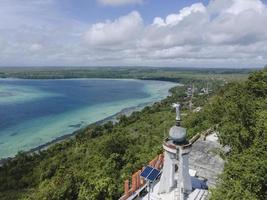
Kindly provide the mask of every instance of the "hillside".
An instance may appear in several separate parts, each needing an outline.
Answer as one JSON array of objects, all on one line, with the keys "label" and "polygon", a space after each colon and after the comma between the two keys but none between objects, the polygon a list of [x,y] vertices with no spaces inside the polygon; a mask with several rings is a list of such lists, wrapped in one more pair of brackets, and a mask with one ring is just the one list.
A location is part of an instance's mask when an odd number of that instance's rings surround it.
[{"label": "hillside", "polygon": [[221,176],[220,182],[217,188],[213,191],[212,200],[231,199],[265,200],[267,196],[267,139],[267,67],[264,70],[251,74],[246,82],[242,83],[233,83],[228,85],[222,90],[218,94],[211,102],[210,107],[210,118],[213,123],[219,123],[219,128],[218,129],[221,143],[230,146],[232,151],[229,155],[225,157],[226,161],[224,172]]},{"label": "hillside", "polygon": [[[18,154],[14,160],[7,163],[4,167],[0,169],[0,199],[117,199],[121,194],[123,190],[123,182],[126,177],[130,176],[132,172],[145,164],[161,151],[161,142],[167,133],[170,127],[173,123],[173,116],[170,105],[176,101],[187,103],[185,91],[185,87],[176,87],[171,90],[172,95],[159,103],[155,103],[152,107],[147,107],[139,112],[134,112],[130,117],[120,116],[120,122],[113,125],[111,122],[103,125],[92,125],[78,134],[75,139],[68,140],[55,145],[47,150],[34,155],[28,155],[24,153]],[[199,131],[206,129],[210,125],[204,123],[193,115],[183,122],[188,124],[188,132],[192,135]],[[203,104],[208,97],[204,95],[195,100],[195,104]]]},{"label": "hillside", "polygon": [[159,103],[155,103],[152,107],[147,107],[141,111],[135,112],[129,117],[121,116],[119,122],[114,125],[110,122],[103,125],[92,125],[78,133],[74,139],[70,139],[55,145],[45,151],[32,155],[22,153],[18,154],[14,160],[10,161],[0,169],[0,199],[103,199],[118,199],[123,189],[122,181],[134,171],[144,165],[156,155],[162,151],[161,143],[173,121],[173,111],[170,111],[170,104],[179,101],[183,106],[183,112],[189,114],[183,117],[183,126],[188,128],[188,137],[192,137],[196,133],[218,124],[219,137],[222,144],[231,146],[231,151],[230,155],[222,155],[227,162],[224,172],[221,177],[217,188],[212,191],[212,199],[265,199],[266,195],[267,165],[266,155],[267,141],[266,137],[267,123],[267,69],[264,70],[251,74],[247,81],[239,83],[230,83],[220,89],[214,89],[217,94],[211,97],[206,95],[195,97],[194,104],[204,106],[204,109],[197,113],[189,113],[187,109],[187,101],[185,93],[185,87],[176,87],[171,90],[172,95]]}]

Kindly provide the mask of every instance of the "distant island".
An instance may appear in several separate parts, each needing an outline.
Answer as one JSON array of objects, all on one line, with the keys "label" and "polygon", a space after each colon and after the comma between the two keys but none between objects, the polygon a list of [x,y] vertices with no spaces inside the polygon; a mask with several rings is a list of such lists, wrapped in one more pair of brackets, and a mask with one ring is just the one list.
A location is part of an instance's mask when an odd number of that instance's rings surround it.
[{"label": "distant island", "polygon": [[226,78],[230,79],[237,78],[242,78],[246,77],[249,72],[253,71],[253,69],[247,69],[207,68],[184,68],[152,67],[140,67],[135,67],[0,67],[0,78],[12,78],[35,79],[56,79],[79,78],[103,78],[142,79],[146,79],[172,81],[184,81],[192,78],[197,79]]}]

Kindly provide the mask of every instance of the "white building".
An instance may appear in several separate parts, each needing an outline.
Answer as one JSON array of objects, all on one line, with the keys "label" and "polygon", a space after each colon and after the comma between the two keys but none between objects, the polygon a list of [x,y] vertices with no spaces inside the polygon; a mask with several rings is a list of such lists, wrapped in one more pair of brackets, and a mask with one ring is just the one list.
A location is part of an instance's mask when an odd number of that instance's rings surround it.
[{"label": "white building", "polygon": [[[173,104],[176,108],[176,125],[170,128],[168,139],[166,138],[163,143],[164,155],[164,162],[161,176],[159,182],[153,185],[152,192],[141,199],[146,200],[197,200],[205,199],[208,193],[207,189],[201,188],[201,181],[193,176],[197,173],[193,170],[189,170],[189,154],[191,150],[191,144],[187,141],[186,136],[186,129],[180,126],[180,119],[179,104]],[[193,188],[193,181],[199,182],[200,188]],[[204,181],[203,184],[204,187]]]},{"label": "white building", "polygon": [[[121,200],[130,200],[134,199],[149,200],[203,200],[207,199],[208,193],[208,187],[214,187],[217,179],[217,175],[223,170],[224,162],[219,156],[211,153],[212,149],[217,149],[221,147],[217,141],[216,134],[203,137],[199,133],[197,139],[191,139],[192,143],[186,139],[186,129],[180,126],[180,115],[179,104],[172,104],[176,109],[176,124],[170,129],[168,137],[163,142],[164,157],[162,154],[151,161],[148,168],[154,168],[160,170],[159,176],[151,181],[147,178],[142,178],[142,173],[147,169],[140,170],[133,174],[131,185],[128,180],[125,183],[125,193]],[[158,166],[163,166],[162,168]]]}]

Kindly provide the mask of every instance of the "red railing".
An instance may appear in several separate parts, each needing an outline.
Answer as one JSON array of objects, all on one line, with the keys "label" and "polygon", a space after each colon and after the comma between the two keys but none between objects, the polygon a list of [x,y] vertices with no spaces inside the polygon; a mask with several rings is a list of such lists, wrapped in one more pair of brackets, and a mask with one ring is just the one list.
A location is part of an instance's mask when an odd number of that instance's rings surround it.
[{"label": "red railing", "polygon": [[[130,186],[130,182],[128,179],[124,181],[124,195],[119,199],[121,200],[125,200],[135,193],[138,190],[144,186],[146,182],[145,182],[144,178],[143,178],[140,176],[141,172],[146,168],[144,167],[143,166],[142,170],[138,170],[138,171],[132,174],[131,180],[131,184]],[[164,158],[163,154],[157,155],[154,159],[149,162],[149,166],[153,167],[159,170],[163,167],[163,162]]]}]

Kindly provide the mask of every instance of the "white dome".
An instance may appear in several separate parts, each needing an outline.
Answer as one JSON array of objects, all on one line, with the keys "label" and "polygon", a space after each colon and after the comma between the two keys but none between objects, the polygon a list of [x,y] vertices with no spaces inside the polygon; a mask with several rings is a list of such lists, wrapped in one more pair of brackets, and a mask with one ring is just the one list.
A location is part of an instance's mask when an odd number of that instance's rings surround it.
[{"label": "white dome", "polygon": [[186,140],[186,129],[182,127],[174,126],[170,129],[169,133],[170,139],[171,139],[177,142],[182,142]]}]

